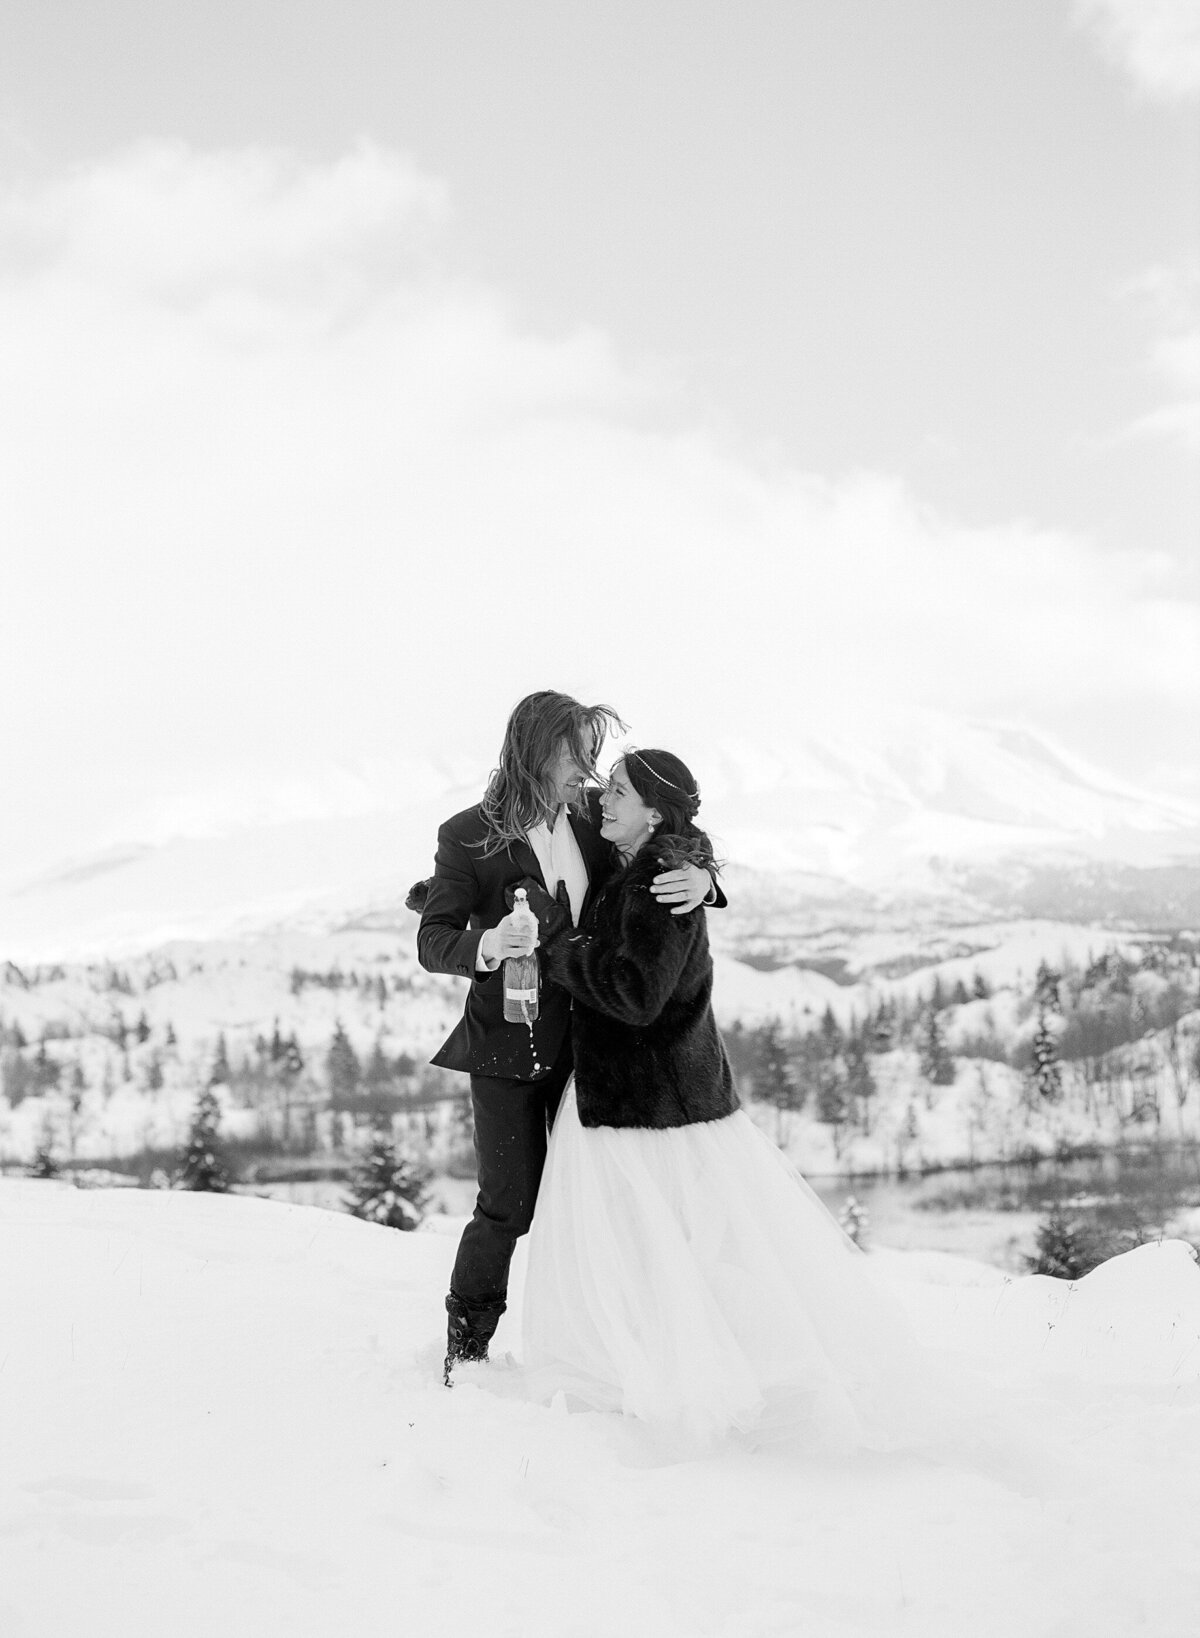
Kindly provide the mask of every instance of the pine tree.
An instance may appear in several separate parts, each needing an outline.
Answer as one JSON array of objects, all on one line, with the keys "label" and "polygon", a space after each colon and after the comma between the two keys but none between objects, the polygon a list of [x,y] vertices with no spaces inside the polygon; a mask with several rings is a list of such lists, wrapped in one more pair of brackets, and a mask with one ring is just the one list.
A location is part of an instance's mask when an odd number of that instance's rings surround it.
[{"label": "pine tree", "polygon": [[785,1044],[780,1020],[774,1017],[758,1028],[751,1044],[752,1071],[755,1093],[761,1099],[786,1108],[790,1100],[793,1080],[791,1060]]},{"label": "pine tree", "polygon": [[933,1086],[953,1085],[956,1073],[954,1060],[945,1043],[937,1012],[931,1004],[925,1017],[920,1046],[920,1072]]},{"label": "pine tree", "polygon": [[224,1193],[229,1191],[230,1178],[219,1153],[218,1136],[220,1109],[215,1094],[210,1087],[199,1092],[185,1151],[174,1181],[178,1188],[200,1192]]},{"label": "pine tree", "polygon": [[962,1005],[967,1003],[970,998],[964,982],[960,977],[957,981],[952,992],[952,1004],[957,1005]]},{"label": "pine tree", "polygon": [[869,1213],[866,1206],[851,1194],[846,1197],[843,1207],[838,1217],[838,1221],[843,1230],[856,1245],[865,1249],[869,1225]]},{"label": "pine tree", "polygon": [[823,1049],[828,1057],[835,1056],[841,1049],[843,1041],[842,1031],[833,1013],[831,1005],[827,1004],[820,1024],[820,1037]]},{"label": "pine tree", "polygon": [[1034,1087],[1043,1101],[1053,1103],[1060,1101],[1062,1094],[1062,1074],[1055,1037],[1049,1025],[1047,1011],[1040,1008],[1038,1018],[1038,1026],[1033,1039],[1033,1061],[1030,1073]]},{"label": "pine tree", "polygon": [[280,1064],[280,1070],[285,1080],[290,1082],[298,1079],[304,1071],[305,1061],[294,1031],[284,1043],[283,1055]]},{"label": "pine tree", "polygon": [[174,1048],[177,1044],[177,1037],[172,1023],[168,1022],[166,1027],[165,1040],[165,1044],[167,1048]]},{"label": "pine tree", "polygon": [[824,1058],[819,1066],[816,1078],[816,1112],[818,1120],[837,1129],[846,1123],[849,1115],[850,1106],[846,1085],[840,1062],[837,1058]]},{"label": "pine tree", "polygon": [[399,1151],[385,1130],[376,1128],[368,1151],[351,1175],[350,1192],[345,1198],[346,1209],[353,1215],[364,1220],[400,1230],[413,1230],[420,1224],[429,1200],[428,1186],[432,1175],[428,1166]]},{"label": "pine tree", "polygon": [[896,1015],[894,1002],[884,998],[880,1002],[870,1026],[870,1051],[881,1054],[890,1051],[895,1043]]},{"label": "pine tree", "polygon": [[209,1085],[230,1084],[231,1074],[225,1037],[222,1032],[218,1038],[214,1059],[209,1078]]},{"label": "pine tree", "polygon": [[361,1078],[359,1059],[339,1019],[326,1057],[326,1070],[330,1094],[335,1103],[353,1098],[358,1091]]},{"label": "pine tree", "polygon": [[870,1066],[865,1044],[862,1038],[856,1034],[847,1044],[844,1060],[845,1064],[845,1085],[847,1097],[865,1134],[869,1132],[871,1100],[876,1096],[877,1088]]},{"label": "pine tree", "polygon": [[1035,979],[1035,1002],[1041,1015],[1050,1010],[1057,1013],[1062,1012],[1060,993],[1061,975],[1053,969],[1043,960],[1039,965]]},{"label": "pine tree", "polygon": [[984,975],[977,970],[974,975],[972,990],[972,994],[975,999],[987,1000],[991,998],[992,991]]},{"label": "pine tree", "polygon": [[135,1032],[138,1044],[144,1045],[150,1039],[151,1029],[144,1009],[140,1014],[135,1028]]},{"label": "pine tree", "polygon": [[34,1060],[34,1076],[33,1089],[35,1093],[43,1093],[57,1086],[59,1082],[61,1067],[47,1052],[46,1038],[42,1036]]},{"label": "pine tree", "polygon": [[784,1037],[780,1020],[774,1017],[752,1033],[751,1054],[751,1073],[755,1094],[760,1100],[772,1104],[777,1110],[777,1141],[783,1142],[785,1113],[801,1108],[807,1092],[806,1084],[797,1076],[796,1068]]},{"label": "pine tree", "polygon": [[363,1083],[367,1091],[375,1093],[383,1092],[391,1086],[393,1077],[392,1067],[382,1048],[381,1042],[377,1037],[363,1073]]},{"label": "pine tree", "polygon": [[29,1175],[34,1178],[46,1180],[59,1177],[61,1169],[54,1152],[54,1133],[48,1121],[43,1126],[34,1156],[29,1168]]}]

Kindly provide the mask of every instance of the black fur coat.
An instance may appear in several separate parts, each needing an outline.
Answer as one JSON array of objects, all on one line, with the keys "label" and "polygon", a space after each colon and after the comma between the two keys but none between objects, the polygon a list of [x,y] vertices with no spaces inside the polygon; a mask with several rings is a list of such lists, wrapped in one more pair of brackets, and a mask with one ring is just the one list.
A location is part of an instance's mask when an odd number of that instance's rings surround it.
[{"label": "black fur coat", "polygon": [[626,869],[611,879],[601,894],[585,929],[577,931],[550,914],[542,927],[547,973],[573,996],[572,1023],[577,1101],[580,1119],[584,1126],[668,1128],[724,1118],[740,1105],[711,1005],[712,965],[703,908],[676,917],[650,893],[649,882],[663,867],[659,859],[663,840],[643,848]]}]

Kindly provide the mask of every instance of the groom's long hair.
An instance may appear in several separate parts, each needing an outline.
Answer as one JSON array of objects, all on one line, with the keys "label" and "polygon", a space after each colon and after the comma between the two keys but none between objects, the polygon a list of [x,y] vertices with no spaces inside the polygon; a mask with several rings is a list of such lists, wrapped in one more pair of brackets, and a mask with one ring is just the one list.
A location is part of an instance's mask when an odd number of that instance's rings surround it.
[{"label": "groom's long hair", "polygon": [[[585,706],[569,696],[546,689],[526,696],[515,706],[509,718],[497,768],[493,770],[480,808],[488,830],[481,849],[483,858],[501,851],[555,812],[554,788],[550,775],[564,743],[589,779],[595,776],[597,758],[609,730],[625,731],[626,726],[611,707],[604,705]],[[581,787],[579,810],[584,811],[584,796]]]}]

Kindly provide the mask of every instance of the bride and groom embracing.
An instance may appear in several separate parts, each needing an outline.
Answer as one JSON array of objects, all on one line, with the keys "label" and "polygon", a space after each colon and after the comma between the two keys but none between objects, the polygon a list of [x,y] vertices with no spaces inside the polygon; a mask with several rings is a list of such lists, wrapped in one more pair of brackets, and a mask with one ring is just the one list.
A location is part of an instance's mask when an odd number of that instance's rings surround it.
[{"label": "bride and groom embracing", "polygon": [[[525,1372],[536,1397],[625,1413],[696,1442],[737,1434],[751,1442],[869,1443],[917,1385],[902,1322],[871,1282],[859,1253],[785,1158],[742,1110],[711,1004],[713,972],[703,906],[724,907],[710,840],[696,822],[701,795],[689,767],[669,751],[627,749],[601,783],[595,771],[608,729],[624,727],[611,709],[543,690],[516,704],[484,800],[441,825],[433,877],[413,890],[421,965],[470,980],[463,1018],[432,1062],[470,1075],[479,1181],[477,1207],[462,1236],[450,1281],[445,1381],[459,1362],[482,1361],[507,1301],[509,1267],[517,1239],[531,1230],[522,1330]],[[502,964],[529,949],[528,927],[511,909],[521,887],[538,921],[541,1004],[533,1026],[504,1021]]]}]

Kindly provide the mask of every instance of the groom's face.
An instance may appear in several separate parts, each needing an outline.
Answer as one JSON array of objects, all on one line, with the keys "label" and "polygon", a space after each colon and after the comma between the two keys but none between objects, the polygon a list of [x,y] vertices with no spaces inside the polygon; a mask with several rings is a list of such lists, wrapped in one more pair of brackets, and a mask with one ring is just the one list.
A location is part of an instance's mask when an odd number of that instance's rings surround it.
[{"label": "groom's face", "polygon": [[574,755],[567,742],[563,741],[549,770],[550,779],[554,789],[556,806],[578,801],[583,786],[589,776],[589,770],[583,768]]}]

